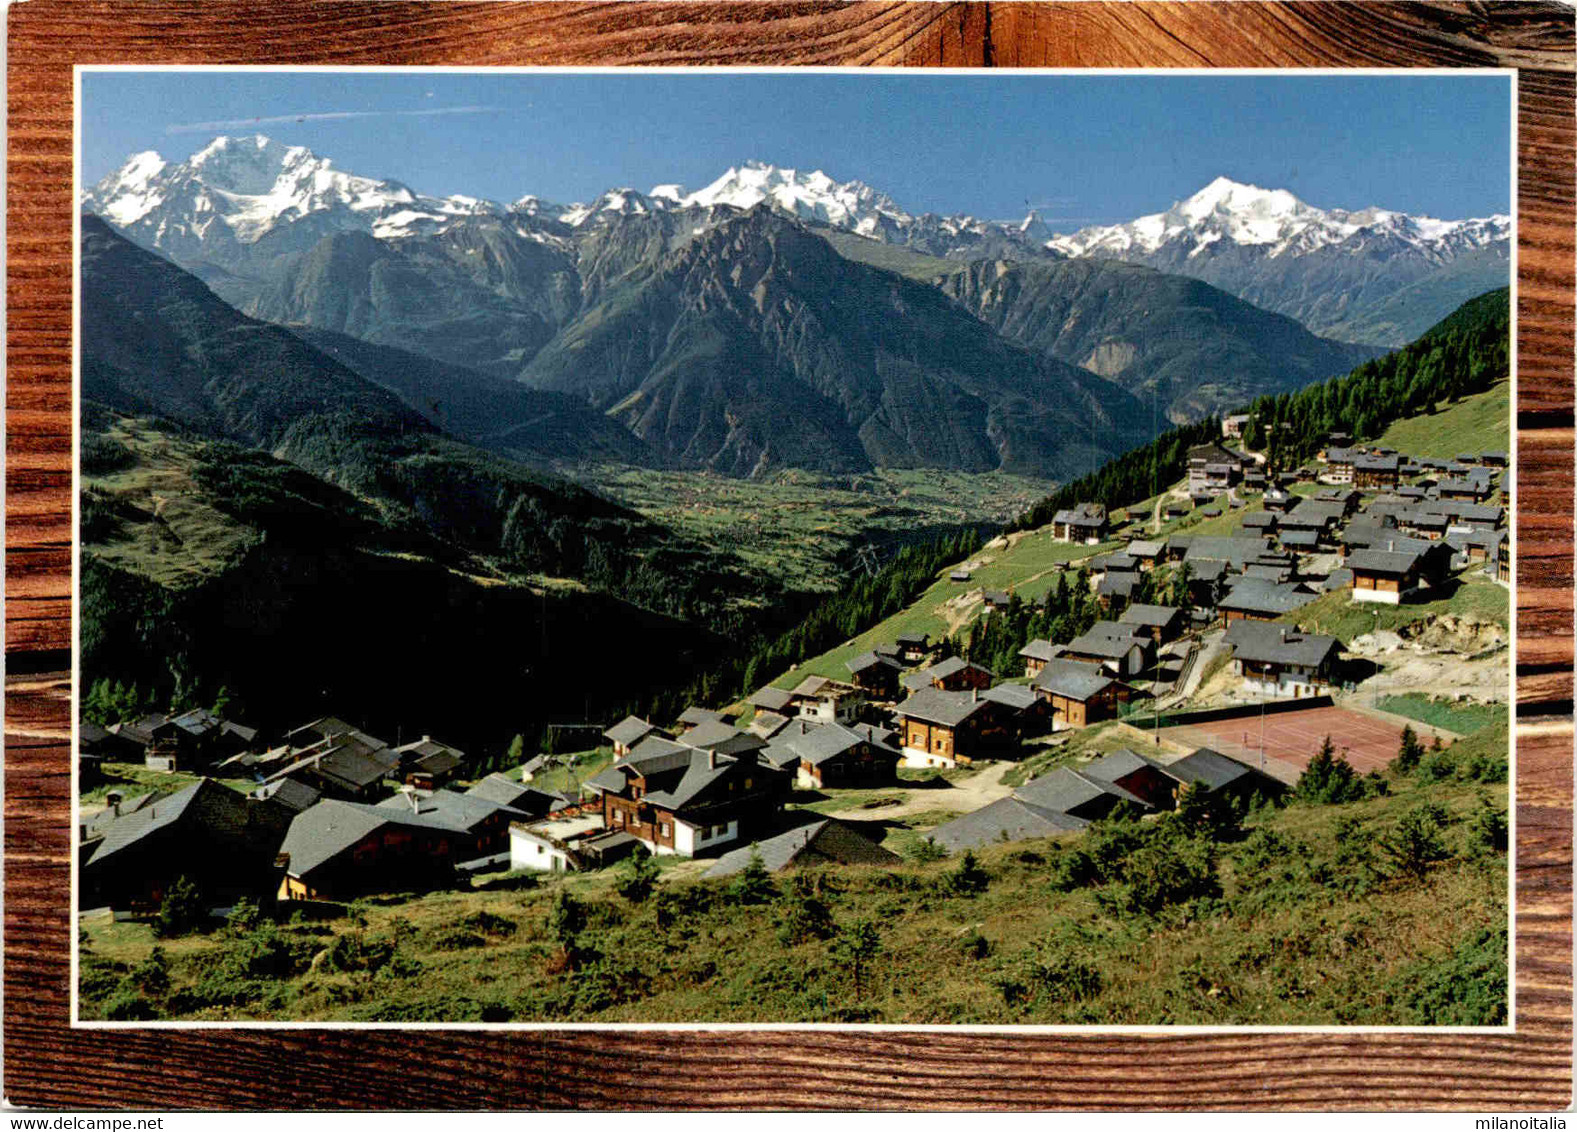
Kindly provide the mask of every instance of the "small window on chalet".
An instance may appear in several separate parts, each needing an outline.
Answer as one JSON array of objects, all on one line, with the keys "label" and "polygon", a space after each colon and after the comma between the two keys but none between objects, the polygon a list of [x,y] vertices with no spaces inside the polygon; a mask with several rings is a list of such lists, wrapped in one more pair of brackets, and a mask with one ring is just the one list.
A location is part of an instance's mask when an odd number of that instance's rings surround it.
[{"label": "small window on chalet", "polygon": [[750,777],[746,777],[744,781],[744,788],[748,790],[748,789],[752,788],[753,781]]},{"label": "small window on chalet", "polygon": [[670,832],[670,825],[666,821],[659,824],[659,831],[662,836],[668,836]]},{"label": "small window on chalet", "polygon": [[541,855],[545,852],[545,847],[540,844],[537,846],[538,854]]}]

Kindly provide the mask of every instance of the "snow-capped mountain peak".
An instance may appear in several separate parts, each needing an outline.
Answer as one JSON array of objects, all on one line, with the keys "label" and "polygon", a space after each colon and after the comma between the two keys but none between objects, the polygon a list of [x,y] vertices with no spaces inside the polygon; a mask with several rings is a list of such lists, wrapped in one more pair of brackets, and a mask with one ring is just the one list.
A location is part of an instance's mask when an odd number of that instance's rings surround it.
[{"label": "snow-capped mountain peak", "polygon": [[766,203],[795,216],[872,235],[885,222],[907,223],[912,218],[888,196],[859,181],[838,182],[820,169],[807,173],[758,161],[749,161],[740,167],[732,167],[709,185],[677,200],[684,206],[726,205],[745,210]]},{"label": "snow-capped mountain peak", "polygon": [[143,242],[162,248],[225,236],[237,243],[250,244],[282,225],[313,215],[332,229],[367,231],[378,236],[396,236],[438,228],[458,217],[503,212],[495,203],[462,196],[439,198],[421,196],[397,181],[373,179],[335,169],[330,161],[301,146],[289,146],[261,135],[246,137],[218,136],[181,163],[172,165],[153,151],[135,154],[120,168],[83,193],[83,205],[125,228],[136,227]]},{"label": "snow-capped mountain peak", "polygon": [[1092,227],[1048,241],[1047,247],[1070,256],[1143,257],[1173,247],[1190,258],[1203,253],[1212,245],[1260,248],[1271,259],[1286,254],[1304,254],[1365,235],[1391,238],[1428,252],[1439,244],[1475,246],[1507,237],[1510,218],[1498,216],[1474,220],[1440,221],[1370,206],[1361,210],[1323,209],[1306,203],[1286,189],[1265,189],[1222,176],[1163,212],[1143,216],[1123,224]]}]

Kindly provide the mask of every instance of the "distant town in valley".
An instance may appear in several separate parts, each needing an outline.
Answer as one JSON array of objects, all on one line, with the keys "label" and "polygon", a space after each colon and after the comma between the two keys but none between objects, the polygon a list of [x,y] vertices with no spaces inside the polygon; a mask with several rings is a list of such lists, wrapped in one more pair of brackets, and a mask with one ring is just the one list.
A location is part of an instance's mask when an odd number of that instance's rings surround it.
[{"label": "distant town in valley", "polygon": [[611,190],[586,205],[425,196],[262,136],[216,139],[182,163],[141,152],[83,192],[77,878],[78,1017],[85,1021],[622,1022],[974,1024],[1507,1025],[1513,479],[1508,218],[1444,221],[1380,209],[1323,208],[1222,177],[1156,215],[1059,234],[1034,211],[1021,223],[911,212],[869,185],[750,162],[702,189]]}]

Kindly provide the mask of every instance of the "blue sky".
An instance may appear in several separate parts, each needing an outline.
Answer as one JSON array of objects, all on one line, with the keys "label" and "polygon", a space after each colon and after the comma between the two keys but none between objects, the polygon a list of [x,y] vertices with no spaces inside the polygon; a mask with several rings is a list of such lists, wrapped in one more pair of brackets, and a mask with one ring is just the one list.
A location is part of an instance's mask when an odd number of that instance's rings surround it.
[{"label": "blue sky", "polygon": [[92,184],[137,151],[152,149],[181,161],[216,135],[261,133],[330,158],[337,167],[372,177],[394,177],[420,192],[512,200],[528,192],[563,203],[590,199],[605,188],[678,182],[695,189],[750,158],[866,181],[908,209],[1014,219],[1031,203],[1059,231],[1159,211],[1219,176],[1293,192],[1314,206],[1354,208],[1375,205],[1450,219],[1509,211],[1510,87],[1504,76],[1100,76],[903,74],[557,74],[100,72],[82,75],[83,181]]}]

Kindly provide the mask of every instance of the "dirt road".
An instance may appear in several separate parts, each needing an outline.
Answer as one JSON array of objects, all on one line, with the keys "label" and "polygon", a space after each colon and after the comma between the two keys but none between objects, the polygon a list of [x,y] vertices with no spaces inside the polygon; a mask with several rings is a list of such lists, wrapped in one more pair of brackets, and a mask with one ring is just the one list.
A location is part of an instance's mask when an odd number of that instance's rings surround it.
[{"label": "dirt road", "polygon": [[826,816],[852,820],[892,819],[935,810],[953,810],[960,813],[972,812],[1012,793],[1013,787],[1005,785],[1001,780],[1016,764],[1005,760],[993,764],[960,782],[937,786],[910,786],[907,790],[909,800],[899,805],[869,809],[857,807],[830,813]]}]

